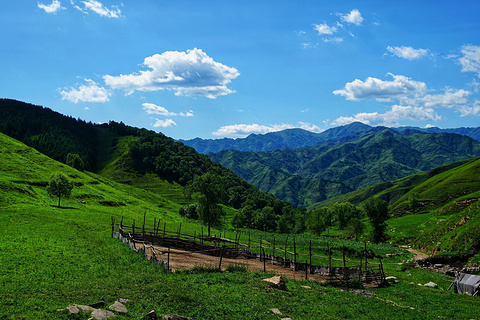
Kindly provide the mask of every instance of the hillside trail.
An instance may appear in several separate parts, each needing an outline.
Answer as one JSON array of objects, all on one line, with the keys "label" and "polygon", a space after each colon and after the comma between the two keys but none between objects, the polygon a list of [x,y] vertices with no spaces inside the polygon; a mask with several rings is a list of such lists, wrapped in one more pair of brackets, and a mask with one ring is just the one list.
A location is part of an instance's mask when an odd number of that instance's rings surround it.
[{"label": "hillside trail", "polygon": [[415,255],[414,258],[414,260],[421,260],[429,257],[429,255],[423,252],[421,252],[417,250],[410,248],[407,249],[407,250]]},{"label": "hillside trail", "polygon": [[[183,270],[190,270],[196,267],[218,267],[220,261],[219,257],[194,252],[190,252],[178,249],[170,249],[170,258],[169,267],[170,271]],[[258,260],[242,258],[224,258],[222,260],[221,268],[224,272],[228,266],[239,266],[244,267],[250,271],[264,272],[264,262]],[[296,271],[286,268],[268,263],[268,260],[265,265],[267,273],[272,273],[289,279],[298,280],[305,280],[305,271]],[[168,248],[156,245],[154,246],[156,253],[157,259],[166,263]],[[307,275],[308,280],[322,283],[327,281],[327,277],[311,274]],[[147,259],[152,258],[152,251],[150,247],[145,247]]]}]

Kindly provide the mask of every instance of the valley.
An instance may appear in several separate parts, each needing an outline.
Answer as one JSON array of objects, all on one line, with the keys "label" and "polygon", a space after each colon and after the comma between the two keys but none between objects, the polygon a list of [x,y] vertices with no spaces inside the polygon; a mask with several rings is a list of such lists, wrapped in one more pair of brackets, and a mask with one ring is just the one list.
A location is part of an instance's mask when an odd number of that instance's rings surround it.
[{"label": "valley", "polygon": [[[159,314],[178,314],[196,319],[279,319],[270,309],[277,308],[292,319],[385,318],[395,319],[476,318],[480,299],[447,290],[453,278],[449,275],[411,267],[414,249],[432,255],[475,253],[479,246],[480,194],[478,142],[472,138],[450,133],[399,132],[386,129],[337,145],[331,141],[315,148],[240,153],[223,150],[223,159],[231,159],[245,175],[262,185],[277,184],[289,194],[296,189],[320,194],[303,202],[308,208],[277,198],[236,175],[234,168],[230,170],[166,136],[114,122],[97,126],[65,117],[48,109],[4,99],[0,108],[0,247],[0,319],[68,319],[74,317],[62,310],[73,303],[88,304],[102,300],[110,304],[121,298],[129,298],[128,313],[117,318],[142,318],[153,309]],[[295,239],[298,249],[313,246],[316,255],[325,256],[330,248],[333,257],[341,261],[343,251],[348,260],[356,261],[365,248],[376,259],[381,258],[387,276],[395,276],[398,282],[384,287],[366,290],[372,294],[367,296],[318,282],[286,278],[287,291],[274,290],[261,280],[274,274],[260,270],[248,272],[240,268],[230,272],[212,272],[206,268],[166,272],[111,236],[111,220],[135,221],[139,226],[146,215],[150,224],[161,221],[168,230],[179,230],[193,236],[207,231],[206,221],[193,216],[202,200],[202,194],[191,187],[202,175],[221,185],[226,194],[219,193],[220,221],[212,226],[212,232],[234,240],[241,231],[253,245],[283,243]],[[62,198],[61,206],[45,190],[54,172],[62,172],[74,185],[70,198]],[[376,222],[368,213],[369,199],[380,199],[372,204],[388,207],[388,215],[384,217],[383,241],[376,243],[370,238]],[[67,154],[78,154],[84,163],[85,169],[66,164]],[[478,265],[480,261],[478,254],[473,254],[466,264]],[[35,117],[24,117],[14,110],[29,110]],[[357,221],[363,228],[357,231],[349,221]],[[294,182],[300,172],[308,181]],[[437,283],[437,289],[423,286],[430,281]],[[240,160],[250,160],[248,167],[240,166]],[[278,182],[290,184],[289,190]]]}]

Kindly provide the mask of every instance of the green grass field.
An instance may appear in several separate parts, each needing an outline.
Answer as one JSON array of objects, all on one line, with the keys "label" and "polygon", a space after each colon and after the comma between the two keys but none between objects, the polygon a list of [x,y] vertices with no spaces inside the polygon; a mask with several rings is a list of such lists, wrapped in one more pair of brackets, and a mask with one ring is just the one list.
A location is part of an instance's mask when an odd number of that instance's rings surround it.
[{"label": "green grass field", "polygon": [[[200,231],[203,226],[183,219],[177,214],[181,204],[166,196],[118,183],[88,172],[82,173],[50,159],[14,140],[0,134],[0,319],[88,319],[89,315],[73,316],[64,311],[56,311],[73,304],[88,304],[103,300],[109,305],[119,298],[131,299],[126,305],[130,313],[116,318],[123,319],[142,319],[152,308],[159,314],[175,313],[195,319],[278,319],[285,317],[301,319],[477,319],[480,299],[447,291],[451,278],[440,274],[414,269],[406,269],[400,264],[404,256],[383,260],[387,275],[395,275],[401,282],[385,288],[369,290],[375,295],[368,297],[313,282],[286,280],[288,291],[272,290],[262,279],[270,275],[246,272],[231,272],[213,273],[204,271],[167,273],[160,267],[145,260],[143,256],[135,253],[125,244],[111,237],[111,216],[118,222],[123,215],[126,224],[134,220],[139,224],[146,212],[150,226],[155,218],[167,223],[167,229],[173,230],[182,222],[182,232],[191,233]],[[56,208],[57,200],[48,196],[44,186],[54,171],[64,172],[76,185],[70,199],[62,199],[62,208]],[[337,242],[350,248],[362,247],[363,243],[302,235],[296,237],[299,245],[311,242],[320,248],[326,241],[333,245]],[[261,240],[271,243],[273,235],[251,232],[252,244]],[[370,246],[378,254],[399,250],[389,245]],[[441,288],[433,289],[417,285],[435,281]],[[101,205],[102,201],[120,202],[126,205],[114,206]],[[278,308],[284,315],[274,315],[271,308]],[[227,237],[233,237],[234,231],[227,231]],[[283,236],[276,235],[278,242]]]}]

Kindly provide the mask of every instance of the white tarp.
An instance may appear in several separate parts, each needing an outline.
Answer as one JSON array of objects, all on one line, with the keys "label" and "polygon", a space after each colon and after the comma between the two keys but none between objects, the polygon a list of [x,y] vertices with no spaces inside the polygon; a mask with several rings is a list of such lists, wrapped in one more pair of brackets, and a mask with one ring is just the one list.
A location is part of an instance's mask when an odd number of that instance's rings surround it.
[{"label": "white tarp", "polygon": [[472,295],[476,295],[478,293],[480,285],[480,276],[472,275],[471,274],[457,273],[456,278],[454,283],[458,293],[467,293]]}]

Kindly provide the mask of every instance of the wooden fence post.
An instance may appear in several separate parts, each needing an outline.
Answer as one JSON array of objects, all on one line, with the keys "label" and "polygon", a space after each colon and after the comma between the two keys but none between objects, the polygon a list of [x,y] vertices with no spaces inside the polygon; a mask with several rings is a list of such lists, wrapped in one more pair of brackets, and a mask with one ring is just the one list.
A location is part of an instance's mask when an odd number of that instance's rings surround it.
[{"label": "wooden fence post", "polygon": [[364,242],[364,247],[365,247],[364,251],[365,259],[365,269],[367,272],[367,265],[368,263],[367,258],[368,254],[367,252],[367,248],[366,239]]},{"label": "wooden fence post", "polygon": [[272,257],[272,261],[274,260],[275,256],[275,236],[273,236],[273,248]]},{"label": "wooden fence post", "polygon": [[170,270],[169,266],[170,264],[170,247],[168,248],[167,263],[167,272],[171,271]]},{"label": "wooden fence post", "polygon": [[312,273],[312,267],[311,269],[312,263],[312,242],[310,239],[309,246],[309,255],[310,269],[310,273]]},{"label": "wooden fence post", "polygon": [[296,255],[297,257],[296,250],[296,245],[295,236],[293,241],[294,245],[294,271],[297,271],[297,259]]},{"label": "wooden fence post", "polygon": [[112,229],[112,236],[111,234],[112,238],[114,234],[115,221],[113,216],[111,217],[112,223],[111,225]]},{"label": "wooden fence post", "polygon": [[123,229],[123,216],[122,216],[120,224],[120,228]]},{"label": "wooden fence post", "polygon": [[306,259],[305,266],[305,280],[308,280],[308,262]]},{"label": "wooden fence post", "polygon": [[264,273],[266,273],[266,260],[265,251],[263,248],[263,255],[264,269]]},{"label": "wooden fence post", "polygon": [[154,222],[152,235],[154,236],[157,234],[155,233],[156,227],[156,217],[154,217]]},{"label": "wooden fence post", "polygon": [[136,235],[135,234],[135,219],[133,219],[132,230],[132,236]]},{"label": "wooden fence post", "polygon": [[329,261],[329,276],[333,275],[332,274],[332,269],[331,254],[331,249],[329,245],[328,245]]},{"label": "wooden fence post", "polygon": [[178,238],[180,238],[181,229],[182,225],[182,223],[180,223],[178,231]]},{"label": "wooden fence post", "polygon": [[164,233],[163,237],[165,238],[166,234],[166,222],[164,222],[164,228],[163,232],[164,230],[163,234]]},{"label": "wooden fence post", "polygon": [[144,238],[145,234],[145,228],[146,216],[146,212],[144,212],[144,216],[142,230],[142,235]]},{"label": "wooden fence post", "polygon": [[284,260],[284,264],[286,267],[287,254],[287,250],[288,238],[288,234],[286,240],[285,245]]},{"label": "wooden fence post", "polygon": [[342,253],[343,265],[344,280],[346,281],[348,287],[348,278],[346,265],[345,252],[345,248],[343,245],[342,249]]},{"label": "wooden fence post", "polygon": [[221,271],[221,267],[223,254],[224,247],[223,246],[220,250],[220,254],[219,267],[218,266],[219,271]]},{"label": "wooden fence post", "polygon": [[260,236],[260,246],[259,244],[260,250],[260,255],[262,252],[262,239],[263,241],[262,236]]}]

